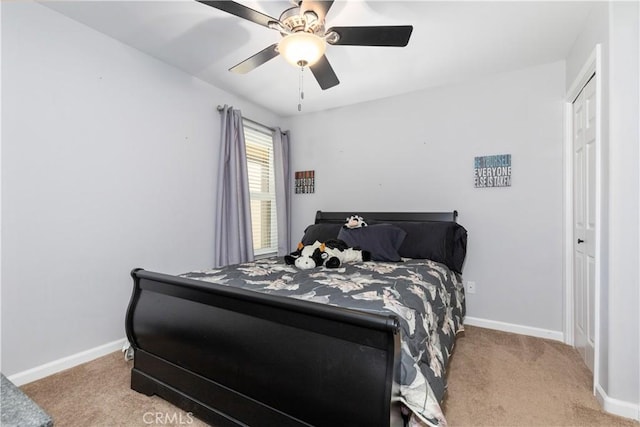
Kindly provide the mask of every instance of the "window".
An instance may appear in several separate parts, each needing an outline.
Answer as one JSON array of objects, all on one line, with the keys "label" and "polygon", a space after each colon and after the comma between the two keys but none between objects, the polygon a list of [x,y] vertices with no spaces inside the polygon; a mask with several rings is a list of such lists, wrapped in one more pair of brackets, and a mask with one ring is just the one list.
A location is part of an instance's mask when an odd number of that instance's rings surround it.
[{"label": "window", "polygon": [[244,118],[243,123],[246,147],[251,209],[254,255],[258,256],[277,253],[278,244],[277,237],[276,203],[274,169],[273,139],[271,130]]}]

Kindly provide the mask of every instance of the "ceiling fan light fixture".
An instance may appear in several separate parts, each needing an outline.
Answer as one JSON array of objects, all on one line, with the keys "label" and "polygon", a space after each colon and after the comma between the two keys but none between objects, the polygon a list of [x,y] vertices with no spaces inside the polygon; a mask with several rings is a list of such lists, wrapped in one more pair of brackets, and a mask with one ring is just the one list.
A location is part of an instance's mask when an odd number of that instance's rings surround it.
[{"label": "ceiling fan light fixture", "polygon": [[314,34],[303,32],[298,32],[284,36],[278,45],[278,52],[290,63],[295,66],[310,66],[316,63],[324,54],[326,50],[326,44],[324,39]]}]

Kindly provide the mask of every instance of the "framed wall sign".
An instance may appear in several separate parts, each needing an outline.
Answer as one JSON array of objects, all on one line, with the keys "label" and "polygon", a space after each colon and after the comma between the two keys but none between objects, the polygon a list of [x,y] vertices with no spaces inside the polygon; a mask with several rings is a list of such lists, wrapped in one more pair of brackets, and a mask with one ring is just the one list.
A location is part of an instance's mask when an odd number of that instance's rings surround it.
[{"label": "framed wall sign", "polygon": [[511,187],[511,174],[512,170],[511,161],[511,154],[502,154],[500,155],[481,156],[474,158],[474,186],[477,188],[502,187]]},{"label": "framed wall sign", "polygon": [[310,171],[299,171],[295,172],[295,179],[294,183],[295,187],[295,193],[298,194],[315,193],[315,170]]}]

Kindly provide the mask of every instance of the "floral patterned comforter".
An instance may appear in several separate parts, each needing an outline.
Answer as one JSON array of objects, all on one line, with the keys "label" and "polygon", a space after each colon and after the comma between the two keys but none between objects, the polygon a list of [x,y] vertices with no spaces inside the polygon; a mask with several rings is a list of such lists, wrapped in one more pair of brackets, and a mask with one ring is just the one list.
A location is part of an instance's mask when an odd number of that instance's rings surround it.
[{"label": "floral patterned comforter", "polygon": [[211,270],[187,273],[185,277],[277,295],[296,298],[349,308],[376,312],[397,314],[401,325],[401,400],[419,419],[415,421],[435,426],[446,426],[446,421],[439,405],[446,390],[445,368],[454,345],[456,333],[463,330],[462,320],[465,314],[464,294],[461,276],[442,264],[427,260],[406,260],[397,263],[387,262],[368,262],[345,264],[338,269],[318,268],[310,270],[300,270],[284,263],[283,258],[267,258],[248,263]]}]

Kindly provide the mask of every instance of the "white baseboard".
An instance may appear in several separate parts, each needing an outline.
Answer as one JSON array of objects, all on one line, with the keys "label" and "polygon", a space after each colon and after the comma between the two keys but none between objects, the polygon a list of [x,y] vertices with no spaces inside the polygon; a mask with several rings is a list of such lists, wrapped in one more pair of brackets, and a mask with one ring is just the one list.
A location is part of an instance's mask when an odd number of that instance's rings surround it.
[{"label": "white baseboard", "polygon": [[609,397],[598,383],[596,386],[596,398],[604,410],[609,413],[638,421],[640,421],[640,405],[616,399]]},{"label": "white baseboard", "polygon": [[56,360],[28,370],[11,375],[7,378],[17,386],[23,385],[76,366],[106,355],[115,351],[122,349],[123,346],[127,341],[126,337],[118,340]]},{"label": "white baseboard", "polygon": [[560,331],[556,331],[533,327],[514,324],[466,316],[464,320],[464,324],[474,326],[490,329],[530,336],[564,342],[564,334]]}]

